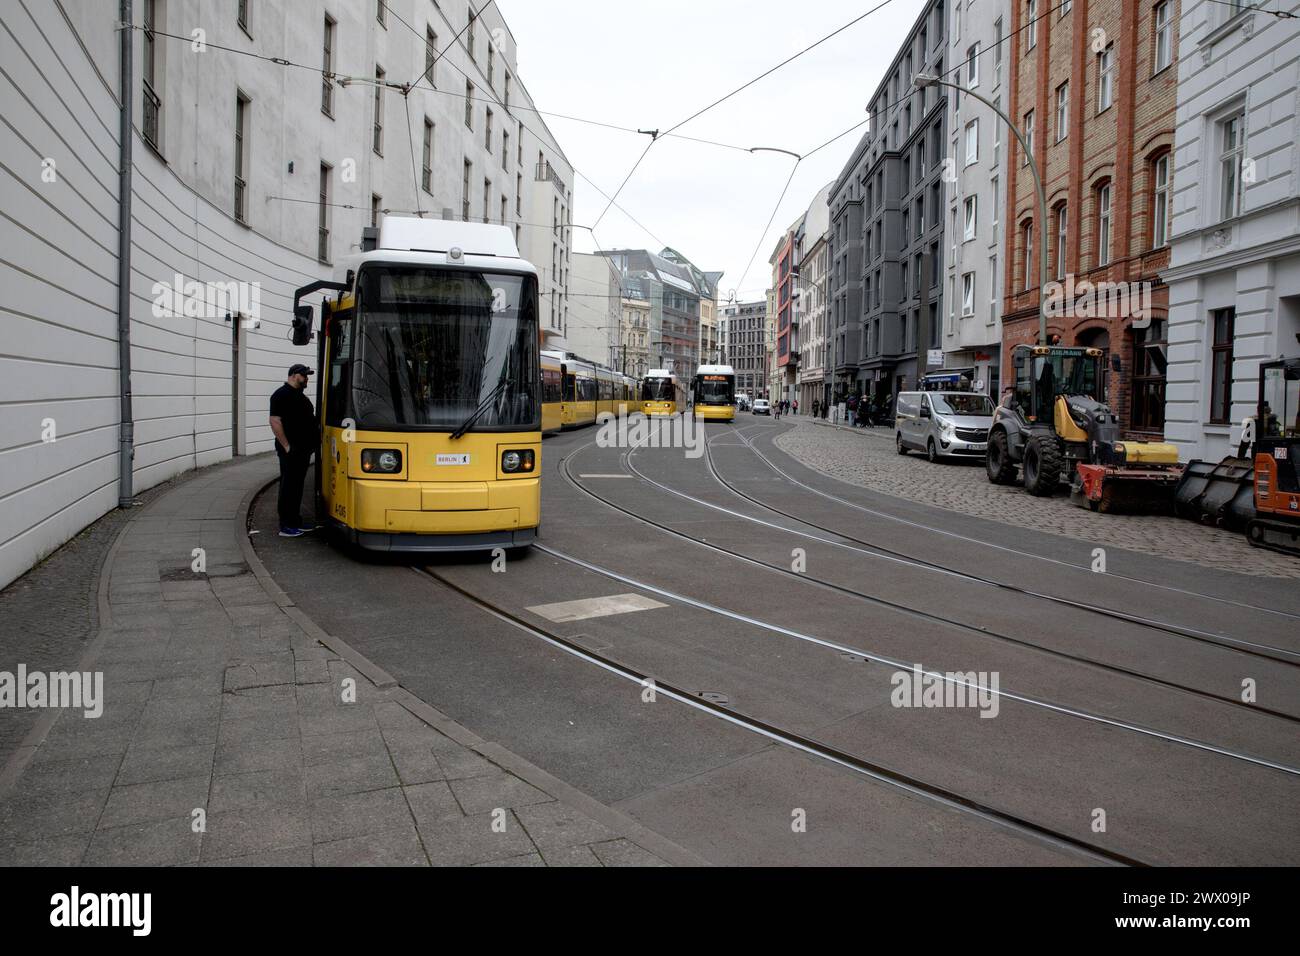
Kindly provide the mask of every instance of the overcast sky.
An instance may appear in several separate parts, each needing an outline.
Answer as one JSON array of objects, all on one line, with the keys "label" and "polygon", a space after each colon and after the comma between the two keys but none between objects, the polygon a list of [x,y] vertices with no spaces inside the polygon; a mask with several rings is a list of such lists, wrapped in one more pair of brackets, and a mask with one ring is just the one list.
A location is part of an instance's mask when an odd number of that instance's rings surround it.
[{"label": "overcast sky", "polygon": [[[664,0],[646,3],[606,0],[496,0],[518,44],[518,69],[538,108],[639,129],[666,129],[878,4],[880,0]],[[743,152],[661,136],[616,201],[659,241],[612,207],[594,232],[602,248],[673,246],[704,270],[725,270],[720,296],[735,288],[740,299],[760,298],[771,277],[767,261],[777,237],[840,172],[863,130],[854,131],[800,165],[770,230],[759,238],[795,160],[782,154]],[[685,126],[679,133],[746,147],[779,147],[803,154],[865,119],[865,104],[922,7],[920,0],[893,0],[889,5]],[[572,164],[611,196],[645,147],[648,138],[549,116],[545,119]],[[607,203],[581,176],[575,175],[574,225],[592,225]],[[589,233],[573,230],[576,251],[594,250]],[[741,274],[758,244],[758,253],[743,283]]]}]

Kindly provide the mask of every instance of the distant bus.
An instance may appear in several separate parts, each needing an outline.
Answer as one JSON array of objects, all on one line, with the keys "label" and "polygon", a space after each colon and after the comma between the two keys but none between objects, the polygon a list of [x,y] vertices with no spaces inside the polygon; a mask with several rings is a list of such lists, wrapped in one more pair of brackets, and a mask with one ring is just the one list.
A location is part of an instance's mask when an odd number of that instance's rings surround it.
[{"label": "distant bus", "polygon": [[736,413],[735,377],[734,368],[726,365],[700,365],[692,382],[692,392],[695,414],[698,419],[733,422]]}]

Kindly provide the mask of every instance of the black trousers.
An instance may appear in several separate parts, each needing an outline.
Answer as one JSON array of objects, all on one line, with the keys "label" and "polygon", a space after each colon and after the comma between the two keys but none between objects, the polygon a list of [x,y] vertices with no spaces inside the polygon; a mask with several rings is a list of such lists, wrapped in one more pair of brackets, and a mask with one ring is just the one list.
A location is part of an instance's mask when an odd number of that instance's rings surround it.
[{"label": "black trousers", "polygon": [[301,453],[295,447],[291,453],[285,453],[277,443],[276,449],[280,468],[280,480],[278,498],[278,507],[280,526],[286,528],[301,528],[301,505],[305,480],[310,461],[310,452]]}]

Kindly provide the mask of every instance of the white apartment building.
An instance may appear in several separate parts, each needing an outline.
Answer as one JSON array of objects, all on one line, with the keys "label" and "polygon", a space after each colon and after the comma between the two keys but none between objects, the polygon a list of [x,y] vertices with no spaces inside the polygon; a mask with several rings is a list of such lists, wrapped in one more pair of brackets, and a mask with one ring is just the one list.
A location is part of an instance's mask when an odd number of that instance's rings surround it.
[{"label": "white apartment building", "polygon": [[608,257],[574,252],[571,258],[572,268],[568,323],[566,338],[568,350],[580,356],[613,368],[619,367],[622,298],[621,277]]},{"label": "white apartment building", "polygon": [[[134,0],[132,30],[118,31],[119,3],[100,0],[60,0],[0,6],[5,79],[0,89],[0,115],[11,129],[0,198],[6,346],[0,385],[0,586],[9,581],[126,498],[189,469],[272,448],[266,402],[292,363],[314,358],[287,341],[293,290],[332,273],[331,263],[360,244],[362,228],[388,211],[499,222],[514,226],[522,252],[543,270],[543,323],[552,338],[561,339],[567,307],[572,168],[535,110],[516,70],[516,42],[493,4],[466,30],[473,9],[461,0],[261,0],[215,4],[192,0]],[[133,60],[129,230],[121,230],[120,42],[129,38]],[[124,323],[130,334],[130,419],[122,422],[119,365],[119,268],[130,266]],[[213,289],[236,290],[238,301],[187,295],[182,309],[172,293]]]},{"label": "white apartment building", "polygon": [[[950,136],[946,159],[952,174],[945,175],[946,215],[944,243],[944,317],[941,341],[944,369],[973,369],[973,379],[996,400],[1000,389],[1002,270],[1000,256],[1004,240],[1000,211],[1005,197],[1002,164],[1010,134],[1002,120],[981,102],[956,91],[943,88],[950,102]],[[1007,106],[1008,59],[1018,47],[1006,39],[1010,22],[1009,0],[954,0],[945,61],[959,72],[947,77],[993,101],[1000,109]]]},{"label": "white apartment building", "polygon": [[642,297],[643,293],[639,282],[631,281],[625,291],[625,297],[621,299],[621,344],[617,368],[622,372],[638,379],[644,376],[650,368],[649,360],[650,354],[649,341],[652,305],[649,299]]},{"label": "white apartment building", "polygon": [[[1300,19],[1278,19],[1255,5],[1183,0],[1179,34],[1177,124],[1175,137],[1171,266],[1163,276],[1169,287],[1164,435],[1179,446],[1180,458],[1216,460],[1235,451],[1242,419],[1256,411],[1260,362],[1300,354],[1300,120]],[[1300,14],[1294,1],[1279,8]]]},{"label": "white apartment building", "polygon": [[794,261],[798,269],[795,315],[799,361],[797,394],[802,412],[811,413],[814,399],[823,404],[829,401],[833,368],[828,369],[827,297],[830,254],[829,199],[836,183],[830,182],[816,195],[805,214],[795,238]]}]

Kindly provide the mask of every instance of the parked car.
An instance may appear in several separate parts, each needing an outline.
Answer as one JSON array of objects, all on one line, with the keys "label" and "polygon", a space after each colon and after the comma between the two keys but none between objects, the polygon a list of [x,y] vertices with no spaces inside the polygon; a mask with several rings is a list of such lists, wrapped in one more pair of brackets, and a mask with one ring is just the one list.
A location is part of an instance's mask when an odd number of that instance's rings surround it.
[{"label": "parked car", "polygon": [[947,456],[983,458],[986,454],[994,407],[988,396],[981,393],[928,391],[924,392],[902,392],[897,396],[895,422],[897,452],[905,456],[909,450],[924,451],[931,462]]},{"label": "parked car", "polygon": [[769,401],[765,399],[754,399],[752,407],[752,414],[759,415],[771,415],[771,407]]}]

